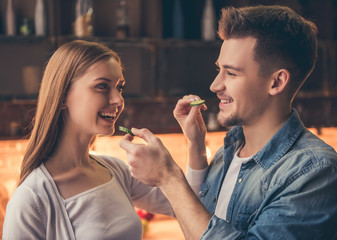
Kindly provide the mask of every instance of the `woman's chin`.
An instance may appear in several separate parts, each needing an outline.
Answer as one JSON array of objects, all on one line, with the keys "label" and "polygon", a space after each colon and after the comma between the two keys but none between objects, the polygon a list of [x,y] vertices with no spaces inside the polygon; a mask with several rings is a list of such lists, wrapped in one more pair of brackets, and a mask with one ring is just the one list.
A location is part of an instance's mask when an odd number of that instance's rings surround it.
[{"label": "woman's chin", "polygon": [[106,129],[99,131],[98,135],[105,136],[110,136],[114,134],[115,132],[115,128],[111,128],[113,129]]}]

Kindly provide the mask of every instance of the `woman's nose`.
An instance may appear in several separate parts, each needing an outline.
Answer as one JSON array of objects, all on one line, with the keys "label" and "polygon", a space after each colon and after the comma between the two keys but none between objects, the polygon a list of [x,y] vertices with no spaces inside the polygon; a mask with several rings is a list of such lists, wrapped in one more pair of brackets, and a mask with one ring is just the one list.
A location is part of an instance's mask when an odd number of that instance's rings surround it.
[{"label": "woman's nose", "polygon": [[115,90],[114,90],[112,91],[111,91],[109,99],[109,104],[112,105],[119,105],[117,106],[123,105],[124,101],[124,99],[122,95],[119,91]]}]

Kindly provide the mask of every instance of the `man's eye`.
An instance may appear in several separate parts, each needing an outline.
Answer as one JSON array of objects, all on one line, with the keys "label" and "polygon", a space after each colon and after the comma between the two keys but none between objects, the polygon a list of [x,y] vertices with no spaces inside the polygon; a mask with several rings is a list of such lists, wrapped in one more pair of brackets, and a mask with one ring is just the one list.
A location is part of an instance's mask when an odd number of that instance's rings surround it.
[{"label": "man's eye", "polygon": [[227,75],[231,76],[235,76],[237,75],[229,71],[227,71]]}]

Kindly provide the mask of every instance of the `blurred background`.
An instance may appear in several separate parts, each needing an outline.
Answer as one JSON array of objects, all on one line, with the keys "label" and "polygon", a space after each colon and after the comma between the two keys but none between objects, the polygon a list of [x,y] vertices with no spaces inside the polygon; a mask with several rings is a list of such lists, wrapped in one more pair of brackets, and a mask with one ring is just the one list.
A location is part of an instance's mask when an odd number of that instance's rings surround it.
[{"label": "blurred background", "polygon": [[[44,66],[53,51],[66,42],[76,39],[83,39],[103,42],[119,54],[125,67],[125,77],[128,83],[125,90],[126,108],[120,119],[124,125],[146,127],[157,133],[179,132],[180,130],[171,114],[177,99],[185,94],[195,93],[208,100],[210,107],[205,120],[212,119],[217,110],[217,104],[213,105],[214,95],[209,89],[210,84],[217,74],[215,64],[221,44],[215,33],[221,8],[228,6],[245,6],[263,4],[279,4],[288,6],[317,24],[319,29],[318,36],[319,41],[318,60],[315,69],[296,98],[294,105],[298,110],[307,126],[317,128],[336,125],[337,121],[336,101],[337,77],[337,0],[331,0],[159,0],[0,0],[0,116],[0,137],[21,137],[29,133],[29,124],[34,114],[35,103]],[[153,116],[150,120],[148,114]]]},{"label": "blurred background", "polygon": [[[294,106],[300,114],[306,126],[336,148],[337,102],[337,0],[331,0],[0,0],[0,204],[0,232],[5,204],[15,188],[18,171],[25,148],[30,129],[30,124],[35,112],[39,86],[45,64],[55,49],[67,42],[77,39],[102,42],[117,52],[120,56],[125,68],[126,87],[125,94],[126,107],[117,124],[129,127],[147,127],[163,139],[179,164],[185,168],[187,144],[172,114],[176,101],[185,94],[197,94],[206,100],[209,110],[203,113],[209,132],[208,137],[209,158],[222,144],[222,139],[226,130],[217,125],[215,118],[218,101],[208,88],[217,74],[215,64],[221,44],[215,33],[217,28],[217,20],[223,7],[232,6],[269,5],[273,4],[286,5],[318,25],[318,60],[315,69],[295,99]],[[117,147],[121,133],[117,132],[117,136],[99,138],[95,147],[97,153],[109,154],[125,159],[125,154]],[[166,239],[184,239],[176,222],[169,222],[175,226],[164,229],[153,227],[146,239],[156,239],[155,234],[162,234],[169,229],[178,234]]]}]

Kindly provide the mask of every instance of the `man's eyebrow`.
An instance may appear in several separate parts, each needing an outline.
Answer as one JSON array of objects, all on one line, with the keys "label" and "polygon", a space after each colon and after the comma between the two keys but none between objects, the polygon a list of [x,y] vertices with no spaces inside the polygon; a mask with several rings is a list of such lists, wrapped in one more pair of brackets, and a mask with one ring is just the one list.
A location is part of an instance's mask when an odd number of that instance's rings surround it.
[{"label": "man's eyebrow", "polygon": [[[224,64],[226,65],[222,65],[221,67],[226,69],[230,69],[240,72],[244,71],[243,70],[243,68],[237,67],[236,67],[232,65]],[[215,63],[216,66],[220,67],[219,63],[218,62],[217,60]]]}]

